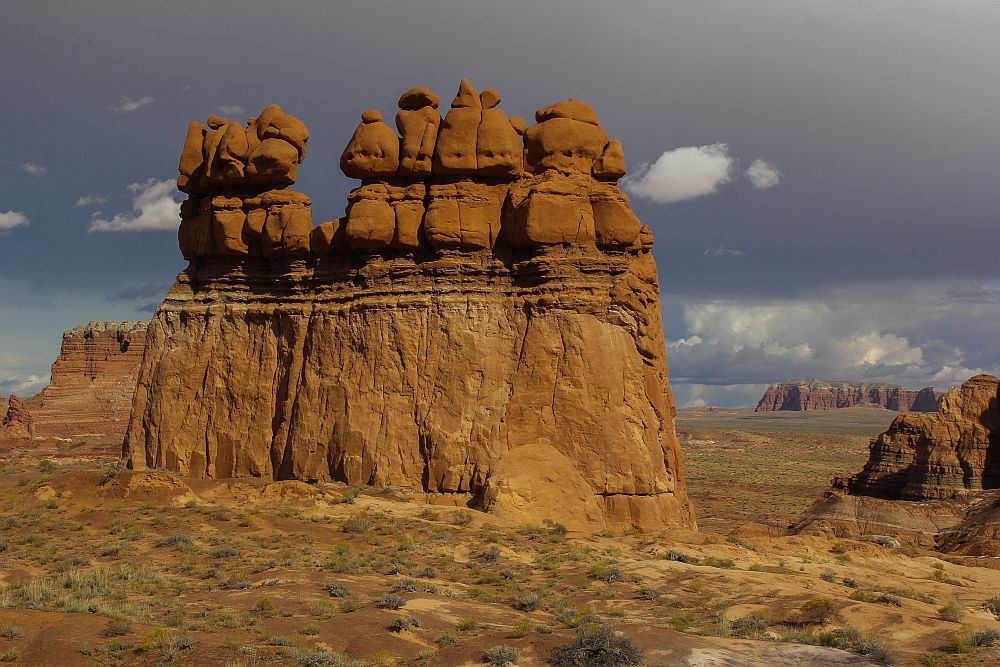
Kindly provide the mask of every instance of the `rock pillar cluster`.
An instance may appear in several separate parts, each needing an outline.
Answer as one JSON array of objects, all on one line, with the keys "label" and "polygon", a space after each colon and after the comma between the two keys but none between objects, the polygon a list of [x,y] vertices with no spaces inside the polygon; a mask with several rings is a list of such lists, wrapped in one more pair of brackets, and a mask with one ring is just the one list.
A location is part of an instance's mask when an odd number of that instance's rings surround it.
[{"label": "rock pillar cluster", "polygon": [[626,172],[621,143],[608,138],[592,107],[573,99],[539,109],[531,126],[500,108],[500,94],[464,82],[442,118],[439,97],[425,86],[403,92],[392,130],[379,111],[365,111],[340,160],[342,172],[358,181],[342,217],[311,226],[308,198],[288,189],[304,156],[308,130],[274,105],[243,128],[218,119],[188,129],[178,186],[189,194],[179,240],[189,261],[151,323],[123,455],[133,468],[160,466],[198,477],[250,476],[387,485],[426,493],[431,502],[465,505],[525,520],[549,518],[587,529],[696,525],[685,487],[683,459],[674,430],[674,403],[669,389],[652,233],[638,221],[616,181]]}]

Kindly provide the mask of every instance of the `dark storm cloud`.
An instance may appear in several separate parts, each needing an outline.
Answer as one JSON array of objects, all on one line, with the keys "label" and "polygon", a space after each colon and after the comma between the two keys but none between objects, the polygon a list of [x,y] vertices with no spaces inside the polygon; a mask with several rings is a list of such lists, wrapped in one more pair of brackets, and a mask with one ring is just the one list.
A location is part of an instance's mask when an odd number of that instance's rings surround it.
[{"label": "dark storm cloud", "polygon": [[123,286],[108,297],[109,301],[115,303],[148,299],[155,297],[162,298],[165,294],[170,285],[162,282],[150,282],[145,284]]},{"label": "dark storm cloud", "polygon": [[[73,204],[93,193],[124,193],[128,185],[172,179],[186,122],[224,109],[242,117],[276,100],[308,123],[313,135],[298,187],[312,196],[317,221],[341,215],[351,183],[338,172],[338,158],[363,109],[376,107],[391,119],[399,92],[421,82],[439,91],[446,107],[461,77],[501,90],[505,110],[530,118],[536,108],[572,96],[593,103],[610,135],[621,139],[630,165],[653,164],[668,150],[725,144],[733,157],[730,180],[712,193],[668,205],[634,198],[636,212],[655,232],[670,338],[692,336],[683,308],[712,303],[822,303],[823,295],[847,285],[894,302],[879,286],[890,283],[937,290],[997,280],[1000,143],[995,63],[999,61],[1000,5],[994,2],[624,2],[293,2],[139,3],[111,0],[71,3],[38,0],[6,7],[0,35],[6,105],[0,136],[0,160],[12,166],[0,181],[0,211],[21,212],[32,221],[0,236],[0,280],[22,279],[52,296],[113,294],[125,281],[167,283],[183,265],[169,225],[141,225],[142,232],[87,234],[92,219],[124,223],[105,227],[134,230],[143,210],[127,197],[115,196],[95,211]],[[942,343],[985,369],[1000,366],[991,342],[979,350],[981,335],[930,316],[924,323]],[[54,320],[0,304],[0,339],[15,348]],[[798,357],[790,352],[740,379],[766,383],[797,372]],[[670,350],[673,367],[692,367],[689,380],[725,378],[726,365],[706,368],[685,350]],[[45,165],[44,179],[15,167],[23,164]],[[737,249],[744,255],[728,260],[705,249]],[[31,367],[42,373],[51,359],[37,358]],[[878,316],[873,305],[861,319]]]}]

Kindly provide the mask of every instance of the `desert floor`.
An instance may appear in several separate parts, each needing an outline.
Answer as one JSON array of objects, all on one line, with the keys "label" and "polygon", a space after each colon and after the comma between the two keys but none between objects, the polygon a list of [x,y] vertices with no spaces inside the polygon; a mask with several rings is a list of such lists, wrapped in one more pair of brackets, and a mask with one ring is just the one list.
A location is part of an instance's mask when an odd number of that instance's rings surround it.
[{"label": "desert floor", "polygon": [[0,661],[28,665],[450,665],[503,664],[503,656],[518,653],[518,665],[547,665],[560,646],[601,637],[595,627],[610,626],[642,651],[645,665],[846,665],[891,662],[902,665],[994,665],[1000,663],[1000,643],[985,647],[1000,624],[987,602],[1000,614],[1000,569],[961,566],[931,554],[859,540],[784,535],[784,528],[828,486],[831,476],[856,471],[865,459],[868,436],[883,430],[895,413],[870,408],[823,413],[753,415],[751,411],[683,411],[678,418],[692,496],[697,504],[701,532],[670,530],[655,534],[591,535],[566,531],[560,524],[512,525],[477,511],[429,505],[422,494],[387,489],[248,480],[218,481],[188,480],[163,472],[128,473],[86,447],[41,459],[37,450],[0,452]]}]

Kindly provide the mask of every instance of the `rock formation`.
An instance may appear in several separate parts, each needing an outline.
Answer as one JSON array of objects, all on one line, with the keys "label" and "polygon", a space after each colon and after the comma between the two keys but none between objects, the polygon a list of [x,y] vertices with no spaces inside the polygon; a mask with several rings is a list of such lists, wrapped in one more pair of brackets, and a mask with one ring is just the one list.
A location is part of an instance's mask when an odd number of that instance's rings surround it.
[{"label": "rock formation", "polygon": [[120,444],[125,433],[138,374],[144,352],[147,321],[126,321],[122,322],[91,322],[64,332],[60,352],[52,366],[50,383],[40,392],[25,402],[34,416],[36,435],[41,438],[56,438]]},{"label": "rock formation", "polygon": [[929,387],[917,391],[890,384],[870,383],[832,382],[819,380],[790,380],[770,386],[765,392],[756,407],[756,411],[768,411],[787,410],[796,411],[837,409],[865,405],[873,405],[900,412],[937,412],[943,394]]},{"label": "rock formation", "polygon": [[[311,227],[308,199],[287,189],[304,154],[275,146],[266,172],[284,175],[266,182],[249,178],[256,149],[228,150],[236,162],[222,160],[213,121],[188,131],[178,187],[188,193],[180,239],[188,264],[151,322],[123,457],[132,468],[163,467],[196,477],[250,476],[385,485],[425,492],[432,502],[461,504],[536,521],[548,517],[590,529],[694,525],[669,389],[652,234],[635,217],[615,181],[625,170],[620,143],[608,140],[592,108],[573,99],[539,111],[531,128],[502,111],[496,90],[478,92],[465,80],[443,120],[437,112],[439,96],[421,86],[400,96],[396,138],[377,111],[366,111],[340,160],[343,172],[362,181],[350,194],[345,216]],[[279,126],[299,128],[298,121],[282,120]]]},{"label": "rock formation", "polygon": [[7,400],[6,411],[0,423],[0,441],[34,440],[35,435],[34,418],[25,402],[15,395],[11,395]]},{"label": "rock formation", "polygon": [[[834,479],[834,489],[805,516],[802,528],[810,530],[852,527],[863,521],[867,532],[897,533],[902,530],[915,540],[955,546],[952,534],[971,530],[991,508],[1000,507],[1000,427],[1000,379],[990,375],[978,375],[944,394],[939,412],[931,414],[907,414],[898,416],[887,431],[872,439],[868,461],[861,472],[848,479]],[[999,516],[992,519],[995,534],[1000,528]],[[1000,544],[994,544],[999,556]]]}]

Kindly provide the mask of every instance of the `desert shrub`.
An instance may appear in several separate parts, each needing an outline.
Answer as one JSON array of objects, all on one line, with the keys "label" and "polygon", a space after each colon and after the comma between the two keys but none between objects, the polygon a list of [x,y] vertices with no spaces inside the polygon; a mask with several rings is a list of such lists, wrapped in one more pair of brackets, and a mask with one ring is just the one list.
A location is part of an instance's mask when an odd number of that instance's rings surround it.
[{"label": "desert shrub", "polygon": [[22,627],[16,625],[11,621],[5,621],[0,627],[0,638],[11,640],[16,639],[24,635],[25,631]]},{"label": "desert shrub", "polygon": [[990,612],[1000,621],[1000,597],[991,597],[983,602],[982,607]]},{"label": "desert shrub", "polygon": [[479,627],[478,619],[474,615],[469,615],[460,618],[455,626],[455,630],[460,632],[473,633],[477,631]]},{"label": "desert shrub", "polygon": [[511,606],[515,609],[520,611],[529,612],[535,611],[541,608],[541,599],[539,595],[535,594],[524,595],[526,596],[517,597],[511,602]]},{"label": "desert shrub", "polygon": [[650,601],[654,601],[658,599],[662,594],[659,590],[652,588],[647,587],[640,589],[640,596],[645,599]]},{"label": "desert shrub", "polygon": [[1000,643],[1000,631],[991,628],[976,631],[972,636],[970,640],[970,644],[975,647],[993,646]]},{"label": "desert shrub", "polygon": [[674,615],[671,620],[671,626],[677,631],[682,632],[689,628],[694,620],[694,616],[693,612],[687,610],[683,610]]},{"label": "desert shrub", "polygon": [[854,653],[864,656],[880,664],[887,665],[891,665],[893,661],[891,654],[879,641],[873,638],[862,638],[852,643],[849,650]]},{"label": "desert shrub", "polygon": [[837,578],[836,574],[832,571],[826,570],[821,573],[820,578],[824,581],[831,583],[835,583]]},{"label": "desert shrub", "polygon": [[499,546],[493,545],[483,550],[479,555],[479,559],[489,563],[496,562],[502,556],[502,552]]},{"label": "desert shrub", "polygon": [[961,622],[965,615],[964,611],[960,606],[953,602],[941,607],[937,610],[937,614],[940,619],[951,622]]},{"label": "desert shrub", "polygon": [[565,535],[568,531],[567,527],[563,523],[555,522],[549,519],[544,519],[542,524],[549,528],[551,533],[561,536]]},{"label": "desert shrub", "polygon": [[493,667],[509,667],[517,664],[520,656],[520,651],[515,647],[503,645],[498,645],[486,650],[483,657],[484,661]]},{"label": "desert shrub", "polygon": [[605,581],[609,583],[613,583],[624,579],[624,573],[617,567],[602,563],[598,563],[588,568],[588,576],[593,579]]},{"label": "desert shrub", "polygon": [[98,633],[101,637],[117,637],[129,635],[133,632],[132,624],[128,620],[118,619],[110,619],[105,628]]},{"label": "desert shrub", "polygon": [[406,599],[394,593],[385,593],[376,603],[378,607],[385,609],[397,610],[403,607],[407,603]]},{"label": "desert shrub", "polygon": [[367,532],[373,529],[376,523],[375,518],[368,512],[363,511],[353,515],[344,520],[341,525],[342,532],[359,534]]},{"label": "desert shrub", "polygon": [[0,541],[0,553],[4,553],[8,551],[9,549],[9,545],[5,542]]},{"label": "desert shrub", "polygon": [[751,614],[746,616],[735,619],[729,623],[729,631],[734,636],[744,638],[759,638],[765,636],[768,631],[768,625],[764,618],[755,614]]},{"label": "desert shrub", "polygon": [[807,601],[800,607],[797,622],[804,625],[818,624],[822,624],[828,621],[835,611],[833,602],[830,598],[822,597],[814,597]]},{"label": "desert shrub", "polygon": [[236,549],[227,546],[225,547],[221,547],[216,549],[211,552],[210,556],[217,559],[233,557],[237,556],[239,553]]},{"label": "desert shrub", "polygon": [[902,600],[898,597],[885,593],[881,593],[873,599],[874,602],[888,606],[902,607]]},{"label": "desert shrub", "polygon": [[659,558],[664,560],[688,564],[695,563],[697,559],[684,553],[673,550],[669,550]]},{"label": "desert shrub", "polygon": [[389,632],[398,633],[413,628],[418,628],[422,626],[420,620],[412,616],[400,616],[393,619],[388,626]]},{"label": "desert shrub", "polygon": [[294,645],[293,641],[287,638],[279,636],[269,636],[266,641],[269,646],[277,646],[279,647],[292,646]]},{"label": "desert shrub", "polygon": [[438,578],[439,575],[437,571],[434,567],[427,566],[416,572],[414,576],[419,578],[434,579]]},{"label": "desert shrub", "polygon": [[410,577],[404,577],[392,583],[389,589],[393,592],[416,592],[418,582],[414,579]]},{"label": "desert shrub", "polygon": [[435,644],[440,648],[456,644],[459,640],[458,636],[453,632],[446,632],[437,639],[435,640]]},{"label": "desert shrub", "polygon": [[340,598],[344,598],[350,596],[352,593],[351,589],[344,585],[336,582],[325,584],[324,589],[329,593],[331,597]]},{"label": "desert shrub", "polygon": [[725,569],[733,569],[735,566],[735,562],[729,558],[720,558],[709,556],[704,559],[701,564],[707,566]]},{"label": "desert shrub", "polygon": [[977,631],[970,627],[965,626],[961,631],[954,634],[951,639],[951,647],[954,652],[959,653],[968,653],[974,651],[979,648],[993,645],[1000,642],[1000,632],[993,629],[981,630]]},{"label": "desert shrub", "polygon": [[12,649],[0,654],[0,662],[7,663],[12,663],[17,662],[20,656],[20,652],[16,649]]},{"label": "desert shrub", "polygon": [[844,577],[842,581],[843,585],[849,588],[857,589],[859,587],[859,583],[855,579],[847,577]]},{"label": "desert shrub", "polygon": [[558,667],[637,667],[642,664],[642,655],[638,648],[628,639],[617,634],[611,626],[603,625],[599,626],[586,626],[578,629],[575,639],[557,647],[550,662]]},{"label": "desert shrub", "polygon": [[316,648],[290,648],[283,650],[282,654],[296,661],[303,667],[364,667],[364,663],[357,661],[351,660],[339,654]]},{"label": "desert shrub", "polygon": [[255,605],[253,610],[256,615],[263,618],[273,618],[279,614],[279,610],[274,600],[269,597],[263,597]]},{"label": "desert shrub", "polygon": [[428,507],[422,510],[418,515],[419,518],[430,521],[437,521],[440,517],[439,512],[435,510]]},{"label": "desert shrub", "polygon": [[185,545],[192,544],[192,538],[186,535],[180,534],[173,534],[158,540],[155,545],[157,547],[170,547],[178,545]]},{"label": "desert shrub", "polygon": [[472,521],[472,515],[469,511],[456,510],[451,514],[450,521],[453,525],[460,526],[468,526]]}]

